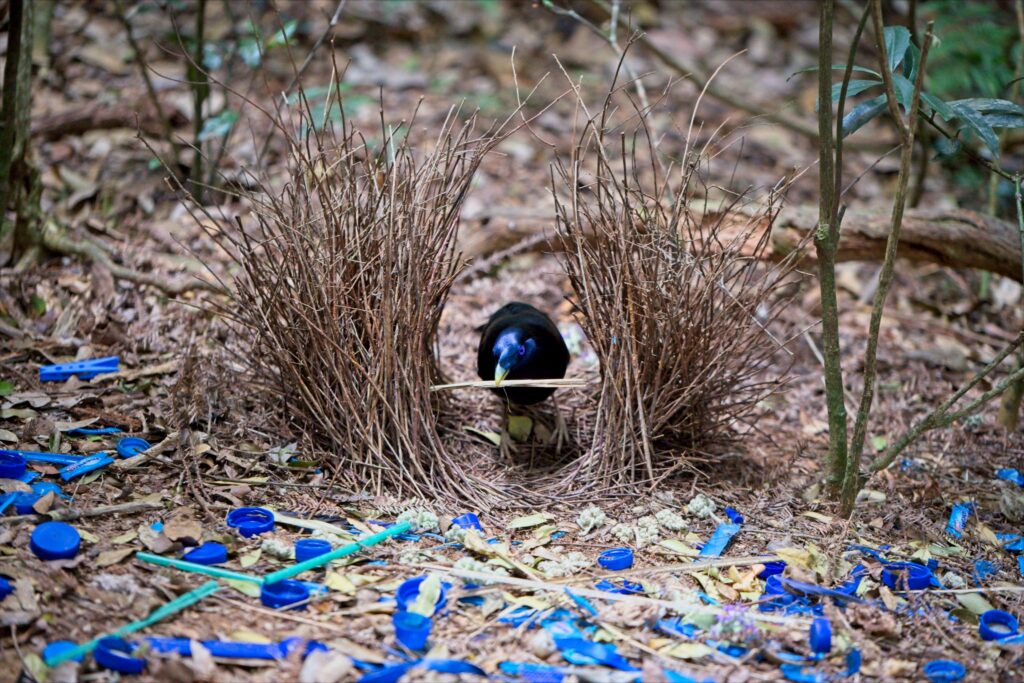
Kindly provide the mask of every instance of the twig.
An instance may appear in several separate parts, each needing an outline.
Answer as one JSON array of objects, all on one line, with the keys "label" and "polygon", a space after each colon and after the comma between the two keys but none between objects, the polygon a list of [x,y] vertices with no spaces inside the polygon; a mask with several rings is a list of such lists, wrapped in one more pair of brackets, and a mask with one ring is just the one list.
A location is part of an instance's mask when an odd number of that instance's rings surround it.
[{"label": "twig", "polygon": [[175,431],[169,434],[160,442],[152,446],[148,449],[130,458],[119,460],[112,464],[111,467],[118,470],[127,470],[135,468],[145,463],[156,456],[176,446],[179,439],[179,432]]},{"label": "twig", "polygon": [[89,518],[115,514],[128,514],[163,509],[163,505],[159,503],[139,502],[131,502],[120,504],[104,506],[83,510],[72,509],[55,511],[44,514],[34,514],[0,517],[0,525],[5,524],[17,525],[28,522],[41,522],[50,520],[71,521],[83,518]]}]

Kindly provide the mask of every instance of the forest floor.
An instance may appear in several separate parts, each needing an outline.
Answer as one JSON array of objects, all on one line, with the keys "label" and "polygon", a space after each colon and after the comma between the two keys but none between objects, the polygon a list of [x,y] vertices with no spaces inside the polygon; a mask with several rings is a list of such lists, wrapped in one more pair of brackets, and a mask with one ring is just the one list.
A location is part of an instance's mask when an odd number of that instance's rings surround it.
[{"label": "forest floor", "polygon": [[[508,662],[555,666],[524,680],[683,680],[745,681],[838,679],[860,664],[848,680],[923,680],[922,666],[935,658],[960,661],[975,681],[1024,681],[1024,647],[981,640],[977,614],[994,607],[1024,618],[1024,563],[1002,546],[1024,530],[1024,490],[995,473],[1024,464],[1024,437],[999,430],[992,405],[975,420],[925,436],[894,467],[871,478],[851,521],[842,519],[821,485],[827,444],[816,286],[808,275],[781,321],[797,331],[778,364],[789,367],[787,387],[764,402],[756,427],[724,452],[691,457],[691,467],[649,496],[624,495],[597,501],[608,521],[594,530],[580,529],[581,499],[476,510],[500,554],[526,565],[534,584],[467,587],[453,577],[446,610],[435,617],[428,658],[467,661],[494,675],[513,673]],[[274,406],[238,380],[242,364],[230,353],[230,328],[210,311],[214,295],[195,291],[171,298],[157,288],[116,279],[102,265],[55,257],[21,272],[1,271],[0,438],[5,449],[106,453],[126,434],[171,446],[134,467],[112,465],[62,484],[69,501],[45,496],[35,507],[41,513],[76,511],[82,549],[75,559],[43,562],[29,550],[29,535],[43,516],[8,514],[0,520],[0,571],[16,588],[0,605],[0,680],[109,680],[90,660],[46,671],[39,656],[55,640],[82,642],[114,630],[204,582],[202,577],[134,560],[137,550],[177,557],[193,541],[220,541],[229,548],[228,569],[261,575],[288,566],[291,544],[309,529],[281,522],[272,533],[245,539],[226,526],[225,517],[236,506],[266,506],[291,519],[316,519],[336,526],[335,541],[377,531],[411,506],[435,512],[443,528],[390,541],[302,577],[330,587],[301,612],[263,608],[251,584],[228,582],[215,595],[143,631],[142,636],[275,642],[291,636],[318,641],[343,654],[229,662],[195,646],[190,656],[151,654],[143,681],[355,680],[368,670],[421,657],[396,645],[391,622],[394,592],[404,580],[451,566],[468,553],[446,530],[450,517],[467,511],[451,500],[409,501],[336,487],[271,411]],[[97,128],[98,109],[145,108],[147,93],[118,18],[77,7],[58,8],[49,58],[38,74],[34,115],[46,210],[128,266],[172,280],[230,274],[230,262],[207,237],[137,137],[133,117]],[[397,121],[418,106],[417,124],[430,131],[461,101],[494,119],[516,107],[509,49],[516,47],[517,78],[525,91],[549,74],[533,97],[546,103],[566,90],[554,53],[573,76],[585,74],[586,96],[599,99],[617,60],[605,42],[582,27],[570,32],[542,9],[441,2],[430,12],[353,2],[337,27],[337,59],[348,61],[346,114],[367,130],[379,129],[378,92]],[[1022,324],[1020,287],[996,279],[989,300],[977,298],[978,274],[900,265],[880,341],[880,384],[871,429],[873,448],[882,448],[994,355]],[[783,13],[775,3],[750,4],[743,19],[710,2],[650,32],[652,40],[710,64],[747,49],[720,77],[730,89],[813,121],[814,75],[786,76],[814,63],[817,37],[814,2]],[[510,247],[510,236],[552,227],[549,161],[572,146],[571,106],[562,101],[484,160],[463,211],[459,245],[473,257]],[[550,311],[567,336],[578,335],[566,298],[572,290],[556,255],[525,251],[454,285],[438,340],[443,369],[453,380],[475,380],[475,327],[507,300],[524,300]],[[702,141],[726,121],[719,148],[739,152],[731,186],[769,188],[783,176],[808,169],[788,193],[788,203],[815,203],[815,146],[800,135],[735,112],[709,97],[699,111]],[[189,138],[191,104],[165,16],[154,12],[134,17],[162,98],[182,136]],[[856,391],[877,264],[841,264],[841,336],[852,390]],[[783,559],[794,586],[841,587],[857,563],[868,569],[853,600],[837,600],[810,593],[788,609],[760,610],[765,581],[757,576],[770,558]],[[849,152],[850,206],[887,213],[896,171],[893,158]],[[256,116],[231,137],[219,169],[238,184],[269,130]],[[122,369],[87,381],[39,382],[41,365],[119,355]],[[283,55],[269,55],[259,76],[233,77],[254,101],[266,104],[287,85],[293,68]],[[883,560],[935,561],[933,586],[923,591],[890,590],[882,579]],[[690,599],[694,605],[751,604],[717,619],[695,616],[696,633],[674,620],[658,599]],[[925,184],[924,203],[974,208],[972,193],[937,168]],[[677,83],[657,124],[675,133],[685,128],[696,93],[689,83]],[[501,414],[498,402],[485,393],[462,389],[455,398],[473,405],[467,427],[494,432]],[[745,520],[721,559],[698,558],[699,548],[725,519],[728,506]],[[640,582],[631,596],[573,601],[564,588],[587,589],[609,576]],[[831,653],[815,659],[807,641],[811,618],[824,614],[834,632]],[[595,564],[598,553],[624,544],[636,552],[633,569],[611,573]],[[576,628],[583,637],[615,647],[589,651],[599,662],[554,642]],[[587,404],[565,397],[575,445],[586,442]],[[310,4],[300,43],[306,51],[327,24],[320,6]],[[327,45],[303,77],[308,88],[328,83],[332,65]],[[945,531],[954,503],[970,501],[976,508],[959,539]],[[595,363],[584,342],[575,351],[568,377],[597,377]],[[206,201],[232,215],[250,209],[227,193],[210,192]],[[659,92],[658,66],[638,50],[630,59]],[[686,511],[698,493],[715,501],[716,513],[703,516]],[[460,680],[421,666],[402,680]],[[73,429],[119,427],[120,434],[75,437]],[[58,481],[56,466],[32,464],[43,480]],[[521,450],[539,463],[552,455],[536,444]],[[485,443],[465,458],[498,457]],[[210,35],[228,32],[223,17],[211,20]],[[238,104],[215,85],[213,97]]]}]

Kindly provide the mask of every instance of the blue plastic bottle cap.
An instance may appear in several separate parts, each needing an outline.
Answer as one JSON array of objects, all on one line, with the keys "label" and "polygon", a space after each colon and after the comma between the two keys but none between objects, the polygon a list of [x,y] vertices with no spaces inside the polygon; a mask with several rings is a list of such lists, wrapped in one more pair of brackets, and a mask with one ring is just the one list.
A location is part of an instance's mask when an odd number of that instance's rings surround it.
[{"label": "blue plastic bottle cap", "polygon": [[298,539],[294,545],[294,549],[296,562],[302,562],[325,554],[331,551],[332,547],[329,541],[321,539]]},{"label": "blue plastic bottle cap", "polygon": [[108,637],[100,640],[95,649],[93,655],[97,664],[106,669],[127,674],[140,674],[146,669],[146,660],[132,656],[135,646],[122,639],[114,637]]},{"label": "blue plastic bottle cap", "polygon": [[921,590],[930,586],[932,576],[932,572],[927,566],[911,562],[892,562],[886,564],[882,572],[882,581],[889,588],[895,590]]},{"label": "blue plastic bottle cap", "polygon": [[75,557],[80,549],[81,537],[74,527],[64,522],[56,521],[49,521],[38,525],[31,534],[30,543],[31,549],[36,556],[43,560],[71,559]]},{"label": "blue plastic bottle cap", "polygon": [[781,574],[787,566],[785,561],[772,561],[764,563],[764,569],[758,574],[758,578],[765,579],[778,574]]},{"label": "blue plastic bottle cap", "polygon": [[397,641],[409,649],[415,651],[422,650],[426,645],[432,626],[432,620],[422,615],[405,611],[396,611],[392,619]]},{"label": "blue plastic bottle cap", "polygon": [[116,446],[117,453],[123,458],[130,458],[150,448],[151,444],[147,441],[139,437],[128,436],[119,440]]},{"label": "blue plastic bottle cap", "polygon": [[826,654],[832,650],[832,629],[829,619],[822,617],[817,617],[812,622],[809,633],[809,643],[813,652],[820,654]]},{"label": "blue plastic bottle cap", "polygon": [[[262,584],[260,596],[262,604],[273,609],[285,608],[299,610],[305,609],[305,603],[310,597],[309,588],[303,583],[298,581],[285,579],[271,583]],[[290,607],[296,603],[304,603],[293,607]]]},{"label": "blue plastic bottle cap", "polygon": [[274,514],[268,509],[257,507],[242,507],[232,510],[227,516],[227,523],[229,527],[237,528],[243,537],[249,537],[274,530]]},{"label": "blue plastic bottle cap", "polygon": [[[396,592],[396,600],[399,612],[407,610],[410,605],[414,603],[419,593],[421,584],[428,577],[424,576],[420,576],[403,582],[398,588]],[[452,584],[445,582],[441,582],[438,600],[435,604],[435,613],[444,609],[447,604],[447,592],[452,588]]]},{"label": "blue plastic bottle cap", "polygon": [[52,492],[57,496],[64,497],[61,487],[58,484],[50,482],[39,482],[32,485],[32,491],[40,496],[40,497]]},{"label": "blue plastic bottle cap", "polygon": [[27,466],[27,461],[22,455],[8,450],[0,450],[0,479],[18,479],[26,472]]},{"label": "blue plastic bottle cap", "polygon": [[452,519],[451,523],[456,526],[466,529],[473,529],[483,533],[484,531],[478,517],[475,513],[465,513]]},{"label": "blue plastic bottle cap", "polygon": [[[58,640],[47,644],[42,651],[42,655],[44,662],[48,662],[67,651],[77,647],[76,643],[66,640]],[[84,658],[84,654],[72,658],[73,661],[82,662]]]},{"label": "blue plastic bottle cap", "polygon": [[961,663],[951,660],[934,660],[925,664],[922,671],[931,683],[954,683],[962,679],[966,674],[966,668]]},{"label": "blue plastic bottle cap", "polygon": [[216,542],[206,542],[201,545],[185,553],[182,559],[189,562],[206,565],[214,565],[223,563],[227,561],[227,549],[223,544]]},{"label": "blue plastic bottle cap", "polygon": [[1016,635],[1019,630],[1018,620],[1010,613],[1000,610],[990,610],[983,613],[979,619],[979,633],[983,640],[989,641],[998,640]]},{"label": "blue plastic bottle cap", "polygon": [[616,571],[628,569],[633,566],[634,556],[632,549],[622,547],[607,549],[598,556],[598,562],[600,566],[608,570]]},{"label": "blue plastic bottle cap", "polygon": [[0,575],[0,602],[13,592],[14,588],[10,580],[6,577]]},{"label": "blue plastic bottle cap", "polygon": [[43,497],[35,492],[18,492],[14,499],[14,507],[17,514],[21,515],[36,514],[33,505]]}]

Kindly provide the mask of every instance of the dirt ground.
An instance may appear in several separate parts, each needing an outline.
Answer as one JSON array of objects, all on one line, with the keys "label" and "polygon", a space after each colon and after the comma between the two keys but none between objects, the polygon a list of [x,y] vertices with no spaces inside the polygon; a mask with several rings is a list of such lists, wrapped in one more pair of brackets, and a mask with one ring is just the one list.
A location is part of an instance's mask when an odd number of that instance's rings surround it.
[{"label": "dirt ground", "polygon": [[[493,550],[469,553],[448,528],[450,517],[468,511],[452,500],[411,501],[336,486],[277,404],[246,385],[230,328],[210,309],[216,295],[195,290],[171,297],[157,287],[116,278],[103,265],[57,256],[22,270],[0,270],[0,435],[4,448],[87,454],[111,450],[127,434],[169,446],[135,467],[111,466],[61,484],[71,500],[41,500],[36,511],[72,513],[83,547],[75,559],[42,562],[29,550],[30,533],[44,517],[8,513],[0,521],[0,571],[16,588],[0,605],[0,680],[119,680],[91,662],[46,670],[40,654],[52,640],[84,642],[117,629],[204,582],[204,577],[135,560],[138,550],[177,558],[195,541],[225,543],[231,570],[260,575],[288,566],[293,540],[310,534],[308,519],[336,525],[335,544],[380,530],[408,509],[428,509],[440,518],[440,528],[391,540],[301,577],[330,587],[300,612],[265,608],[252,584],[226,580],[217,594],[134,635],[271,643],[291,636],[321,642],[340,654],[226,661],[197,646],[190,656],[150,654],[147,672],[133,681],[354,681],[381,666],[425,658],[469,661],[497,680],[704,680],[725,681],[924,680],[923,665],[938,658],[960,661],[973,681],[1024,681],[1024,647],[981,640],[977,614],[994,607],[1024,618],[1024,563],[1003,545],[1024,531],[1024,489],[995,475],[1002,468],[1024,468],[1024,437],[997,428],[994,404],[961,425],[930,433],[867,484],[852,520],[843,520],[821,486],[827,444],[816,283],[807,273],[780,323],[794,332],[777,367],[789,367],[786,388],[763,402],[757,421],[729,446],[689,455],[685,472],[648,493],[593,498],[587,491],[542,505],[529,495],[479,513]],[[148,110],[147,91],[113,2],[58,6],[50,47],[38,61],[33,116],[45,211],[107,250],[120,263],[170,282],[231,275],[231,263],[197,224],[137,134],[135,114],[102,123],[100,112]],[[585,97],[599,101],[618,60],[606,41],[535,3],[470,2],[378,3],[351,1],[340,16],[333,50],[346,69],[346,114],[367,130],[379,129],[379,96],[395,122],[418,106],[417,126],[436,129],[454,104],[479,110],[484,120],[499,118],[517,106],[511,49],[521,92],[538,86],[529,110],[538,111],[582,75]],[[484,160],[463,211],[458,242],[472,261],[455,285],[443,316],[438,345],[442,370],[453,380],[475,380],[476,327],[507,300],[526,300],[551,313],[568,339],[581,336],[566,300],[572,289],[556,255],[526,248],[476,271],[473,264],[553,225],[549,162],[572,145],[572,104],[561,100]],[[869,438],[879,450],[988,361],[1024,324],[1020,286],[994,277],[988,300],[978,298],[979,273],[900,265],[880,341],[880,385]],[[813,64],[818,43],[815,2],[636,3],[654,43],[713,66],[743,49],[719,77],[763,108],[813,120],[814,75],[788,76]],[[699,138],[722,152],[722,181],[763,191],[787,175],[801,174],[786,198],[793,205],[816,202],[816,148],[805,137],[707,98],[698,112]],[[531,584],[494,583],[468,587],[452,574],[446,610],[434,617],[428,655],[397,645],[391,621],[396,588],[408,578],[443,571],[468,556],[459,569],[526,565],[509,573]],[[478,458],[529,493],[532,477],[549,477],[570,450],[584,447],[593,418],[585,395],[559,391],[574,441],[565,456],[537,444],[521,446],[517,466],[506,468],[492,445],[464,430],[451,438],[470,468]],[[175,129],[191,140],[191,101],[168,13],[152,10],[130,20]],[[841,335],[850,390],[856,395],[877,263],[840,265]],[[226,178],[242,187],[270,130],[265,121],[215,84],[211,107],[238,106],[243,115],[218,164]],[[868,571],[854,600],[808,594],[794,608],[766,611],[760,574],[771,557],[787,560],[787,579],[828,589],[843,585],[858,562]],[[847,154],[851,207],[887,212],[895,177],[895,160],[864,150]],[[258,71],[232,66],[231,84],[255,102],[269,106],[292,79],[293,64],[283,50],[268,53]],[[655,118],[667,151],[679,148],[697,93],[689,82],[674,82]],[[86,381],[39,382],[40,365],[119,355],[121,371]],[[299,63],[327,26],[334,3],[282,3],[281,12],[301,19],[294,59]],[[923,205],[980,209],[978,195],[938,168],[926,180]],[[881,578],[884,560],[937,561],[928,591],[890,590]],[[289,519],[269,534],[244,539],[225,524],[228,511],[246,505],[269,507]],[[501,405],[486,393],[463,388],[452,397],[466,407],[466,429],[497,431]],[[230,3],[235,17],[211,5],[208,34],[229,39],[231,25],[277,23],[261,6]],[[681,601],[691,606],[746,605],[684,634],[663,601]],[[720,559],[698,558],[699,548],[727,518],[725,507],[740,512],[743,525]],[[637,580],[639,593],[574,601],[565,588],[588,589],[607,577]],[[554,642],[571,627],[624,656],[595,660]],[[830,654],[812,658],[807,631],[816,615],[828,617],[834,634]],[[663,67],[639,49],[628,57],[658,95],[670,84]],[[636,553],[633,569],[609,573],[595,562],[600,551],[625,545]],[[302,78],[307,88],[329,83],[331,45],[324,45]],[[583,340],[574,350],[568,376],[597,379],[597,363]],[[954,503],[976,505],[960,539],[945,532]],[[252,209],[229,192],[212,191],[205,200],[232,216]],[[401,680],[478,680],[419,667]],[[608,519],[592,531],[581,528],[580,513],[596,502]],[[715,502],[716,513],[702,517],[687,507],[699,493]],[[508,662],[559,667],[517,678]],[[71,429],[120,427],[120,435],[73,436]],[[44,481],[60,481],[56,466],[32,464]],[[283,164],[282,147],[271,138],[268,168]],[[170,150],[157,133],[146,137],[161,154]],[[892,134],[879,123],[866,137]]]}]

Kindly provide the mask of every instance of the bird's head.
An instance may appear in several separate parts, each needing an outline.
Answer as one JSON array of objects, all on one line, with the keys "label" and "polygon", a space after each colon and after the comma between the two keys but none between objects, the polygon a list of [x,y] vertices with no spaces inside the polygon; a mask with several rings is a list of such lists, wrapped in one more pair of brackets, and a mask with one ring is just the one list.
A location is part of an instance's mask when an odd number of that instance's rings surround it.
[{"label": "bird's head", "polygon": [[492,351],[494,355],[498,359],[494,375],[495,385],[499,386],[512,370],[528,362],[536,351],[537,345],[535,340],[520,330],[510,329],[501,334],[496,341]]}]

